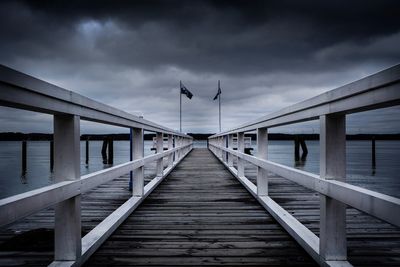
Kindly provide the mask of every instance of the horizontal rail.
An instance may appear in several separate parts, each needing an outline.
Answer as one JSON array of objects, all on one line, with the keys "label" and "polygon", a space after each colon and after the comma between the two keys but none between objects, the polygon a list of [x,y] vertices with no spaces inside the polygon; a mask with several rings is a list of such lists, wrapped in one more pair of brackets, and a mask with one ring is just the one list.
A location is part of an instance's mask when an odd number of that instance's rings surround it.
[{"label": "horizontal rail", "polygon": [[[225,166],[229,169],[256,198],[320,265],[328,265],[351,266],[347,259],[346,216],[346,205],[350,206],[389,223],[400,228],[400,199],[366,189],[346,183],[346,114],[392,106],[400,104],[400,64],[388,69],[289,107],[267,116],[209,137],[209,148]],[[311,120],[319,119],[320,127],[320,176],[279,164],[267,160],[268,142],[268,129],[273,127]],[[320,194],[320,238],[315,236],[268,196],[268,174],[267,170]],[[257,130],[257,144],[259,155],[253,156],[244,153],[244,133]],[[246,161],[257,166],[257,187],[245,178],[244,165]],[[237,152],[233,148],[233,142],[234,134],[238,137]],[[233,167],[233,156],[237,157],[237,169]]]},{"label": "horizontal rail", "polygon": [[192,138],[189,136],[128,113],[96,101],[73,92],[59,87],[28,75],[17,71],[0,64],[0,105],[49,114],[67,114],[80,116],[81,119],[96,122],[103,123],[116,126],[134,128],[142,128],[149,131],[161,132],[189,138]]},{"label": "horizontal rail", "polygon": [[334,180],[321,179],[320,176],[266,160],[261,159],[247,154],[223,147],[210,144],[210,145],[236,156],[247,161],[252,164],[267,170],[307,188],[340,201],[346,204],[399,227],[400,227],[400,199],[376,192],[343,182]]},{"label": "horizontal rail", "polygon": [[320,266],[341,267],[351,267],[352,265],[346,261],[325,261],[320,255],[319,242],[319,238],[292,215],[284,209],[269,196],[259,196],[257,193],[257,186],[244,176],[239,176],[238,171],[219,158],[215,151],[211,150],[214,154],[224,165],[239,181],[259,202],[282,226],[308,253]]},{"label": "horizontal rail", "polygon": [[261,128],[269,128],[305,121],[318,119],[320,115],[334,114],[338,113],[343,114],[347,114],[392,106],[400,104],[400,64],[383,71],[322,94],[315,97],[283,109],[279,111],[223,132],[214,135],[209,138],[212,138],[234,133],[252,131]]},{"label": "horizontal rail", "polygon": [[184,156],[172,165],[174,166],[166,168],[163,176],[152,179],[144,188],[144,193],[142,197],[137,197],[133,196],[112,213],[108,216],[99,224],[82,238],[82,254],[80,258],[76,262],[72,261],[55,261],[49,266],[54,267],[61,267],[77,266],[81,265],[87,261],[90,257],[101,245],[121,224],[125,220],[164,179],[184,157]]},{"label": "horizontal rail", "polygon": [[143,158],[127,162],[113,167],[88,174],[83,176],[78,180],[61,182],[23,193],[6,198],[0,200],[0,214],[3,214],[0,218],[0,227],[11,223],[19,219],[23,218],[43,209],[47,208],[55,204],[70,198],[88,191],[98,186],[130,172],[151,162],[169,155],[179,150],[190,147],[191,143],[183,146],[164,151],[163,152],[147,156]]}]

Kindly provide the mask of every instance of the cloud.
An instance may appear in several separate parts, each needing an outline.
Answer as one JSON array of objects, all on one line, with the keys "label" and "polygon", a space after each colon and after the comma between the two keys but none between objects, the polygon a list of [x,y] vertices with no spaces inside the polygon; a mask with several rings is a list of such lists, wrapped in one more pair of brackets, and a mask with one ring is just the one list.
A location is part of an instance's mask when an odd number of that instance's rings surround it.
[{"label": "cloud", "polygon": [[[93,1],[1,1],[0,6],[0,31],[2,38],[0,45],[0,62],[4,64],[76,92],[135,114],[142,114],[146,118],[175,129],[179,128],[178,84],[181,79],[194,94],[193,100],[183,99],[184,131],[201,132],[216,131],[218,127],[217,102],[210,99],[216,94],[217,79],[222,81],[223,129],[249,121],[393,65],[399,62],[400,52],[397,48],[400,36],[399,5],[397,1],[314,2],[254,1],[250,3],[243,1],[141,1],[129,2]],[[390,110],[383,112],[379,119],[393,120],[392,127],[385,127],[385,131],[399,131],[399,124]],[[368,131],[375,128],[382,122],[377,122],[359,131]],[[16,128],[3,117],[3,128]],[[24,124],[19,129],[26,131],[35,126]],[[100,127],[87,127],[87,131],[103,131]],[[362,120],[377,118],[371,115]],[[1,110],[5,114],[11,111]]]}]

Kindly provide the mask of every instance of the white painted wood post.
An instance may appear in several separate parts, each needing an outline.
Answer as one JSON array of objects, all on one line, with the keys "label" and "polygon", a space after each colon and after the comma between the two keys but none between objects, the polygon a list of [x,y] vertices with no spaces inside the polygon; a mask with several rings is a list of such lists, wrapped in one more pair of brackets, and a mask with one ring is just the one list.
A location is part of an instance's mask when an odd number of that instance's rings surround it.
[{"label": "white painted wood post", "polygon": [[[168,136],[168,150],[172,150],[173,148],[173,136],[174,135],[170,134]],[[172,167],[173,165],[173,153],[171,153],[168,157],[168,167]]]},{"label": "white painted wood post", "polygon": [[175,148],[177,148],[177,150],[175,154],[176,156],[175,161],[178,162],[180,157],[180,148],[179,150],[180,144],[180,138],[181,137],[177,136],[175,138]]},{"label": "white painted wood post", "polygon": [[[227,140],[228,136],[226,134],[224,137],[223,135],[222,141],[223,139],[222,143],[222,147],[227,148]],[[223,150],[222,157],[223,162],[227,162],[227,154],[228,154],[227,152]]]},{"label": "white painted wood post", "polygon": [[[322,179],[345,181],[346,177],[346,138],[345,115],[324,115],[320,117],[320,175]],[[346,205],[338,201],[320,194],[320,254],[324,260],[347,260],[346,228]]]},{"label": "white painted wood post", "polygon": [[[237,151],[240,152],[244,153],[244,134],[243,132],[241,133],[237,133],[237,142],[238,146]],[[238,176],[240,177],[244,177],[244,164],[245,164],[244,160],[238,157],[237,160],[237,168]]]},{"label": "white painted wood post", "polygon": [[[178,137],[174,135],[173,138],[174,142],[173,143],[174,148],[177,148],[178,146]],[[178,160],[178,151],[177,149],[174,153],[174,165]]]},{"label": "white painted wood post", "polygon": [[[218,154],[220,159],[222,160],[223,156],[223,150],[220,148],[218,148]],[[222,142],[223,138],[222,140],[223,137],[218,137],[218,146],[220,147],[222,146]]]},{"label": "white painted wood post", "polygon": [[[267,160],[268,156],[268,132],[267,128],[258,128],[257,131],[257,146],[258,154],[257,156],[258,158]],[[268,172],[265,168],[257,167],[257,194],[260,196],[264,196],[268,195]]]},{"label": "white painted wood post", "polygon": [[[133,134],[132,141],[132,159],[134,160],[143,158],[144,154],[144,130],[140,128],[133,128],[132,131],[132,136]],[[144,166],[143,166],[133,170],[132,181],[132,195],[141,197],[144,193]]]},{"label": "white painted wood post", "polygon": [[[233,149],[233,134],[229,134],[228,137],[228,147],[229,149]],[[227,161],[228,167],[233,167],[233,155],[229,153],[227,153],[228,155],[228,159]]]},{"label": "white painted wood post", "polygon": [[[162,153],[163,151],[163,133],[159,132],[157,132],[156,137],[156,149],[157,153]],[[163,174],[163,158],[161,158],[157,160],[156,172],[156,176],[162,176]]]},{"label": "white painted wood post", "polygon": [[[54,172],[55,182],[60,182],[70,180],[80,180],[80,117],[72,115],[54,115]],[[55,261],[76,261],[81,255],[81,195],[77,196],[61,202],[55,205]]]}]

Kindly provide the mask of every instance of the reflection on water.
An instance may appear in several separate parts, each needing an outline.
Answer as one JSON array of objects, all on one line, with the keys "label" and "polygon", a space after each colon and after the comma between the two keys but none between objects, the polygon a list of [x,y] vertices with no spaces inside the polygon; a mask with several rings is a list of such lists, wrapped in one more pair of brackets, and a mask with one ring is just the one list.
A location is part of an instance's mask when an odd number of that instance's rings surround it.
[{"label": "reflection on water", "polygon": [[[371,141],[347,141],[347,182],[400,198],[400,141],[377,141],[376,143],[376,169],[372,167],[371,146]],[[10,142],[2,141],[0,145],[0,198],[24,192],[53,183],[53,177],[50,171],[50,161],[49,157],[50,143],[43,141],[28,142],[27,173],[21,177],[21,142]],[[317,174],[319,173],[319,141],[306,141],[308,152],[307,157],[296,161],[294,155],[294,141],[269,141],[268,160]],[[89,149],[90,158],[88,166],[85,162],[85,142],[81,141],[81,174],[84,175],[111,166],[104,165],[101,153],[102,141],[91,141]],[[129,141],[114,141],[114,165],[120,164],[129,160]],[[151,149],[152,141],[145,141],[145,156],[154,153]],[[196,141],[193,147],[206,147],[207,141]],[[257,154],[256,141],[252,143],[254,149],[253,154]]]}]

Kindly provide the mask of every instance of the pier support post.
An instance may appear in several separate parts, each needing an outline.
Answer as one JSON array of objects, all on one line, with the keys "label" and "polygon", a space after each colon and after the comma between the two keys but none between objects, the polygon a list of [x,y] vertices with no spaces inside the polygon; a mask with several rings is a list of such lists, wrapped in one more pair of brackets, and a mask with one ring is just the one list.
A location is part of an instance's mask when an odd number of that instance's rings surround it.
[{"label": "pier support post", "polygon": [[372,164],[372,168],[375,169],[376,169],[376,145],[375,136],[373,136],[371,142],[372,140],[371,154]]},{"label": "pier support post", "polygon": [[86,151],[85,156],[86,156],[85,163],[87,166],[89,163],[89,138],[87,138],[85,142],[85,153]]},{"label": "pier support post", "polygon": [[49,150],[50,156],[50,171],[53,172],[54,168],[54,142],[52,139],[50,142],[50,152]]},{"label": "pier support post", "polygon": [[[346,138],[345,115],[324,115],[320,117],[320,177],[323,179],[338,180],[344,182],[346,178]],[[346,225],[346,205],[338,201],[324,195],[320,195],[320,254],[324,260],[328,261],[343,260],[347,260]]]},{"label": "pier support post", "polygon": [[[55,182],[80,179],[80,120],[79,116],[71,115],[54,115],[54,149],[55,153],[54,164]],[[76,261],[81,255],[81,196],[78,195],[67,200],[61,202],[55,205],[55,261]]]},{"label": "pier support post", "polygon": [[[231,153],[227,153],[227,161],[228,167],[233,167],[233,155]],[[233,151],[233,134],[229,134],[228,137],[228,143],[227,145],[228,149],[232,149]]]},{"label": "pier support post", "polygon": [[[168,150],[172,150],[173,148],[173,135],[169,134],[168,137]],[[170,155],[169,153],[168,160],[168,167],[172,167],[173,165],[173,153],[171,153]]]},{"label": "pier support post", "polygon": [[[132,160],[140,159],[144,157],[144,152],[143,129],[139,128],[134,128],[130,131],[132,131],[132,151],[131,149]],[[132,171],[132,195],[135,196],[143,196],[144,192],[144,166],[142,166]]]},{"label": "pier support post", "polygon": [[113,148],[113,138],[110,136],[108,139],[108,164],[113,164],[114,153]]},{"label": "pier support post", "polygon": [[[156,137],[156,152],[158,153],[162,153],[163,151],[163,133],[157,132]],[[161,158],[157,160],[156,171],[156,175],[158,176],[162,176],[163,174],[163,158]]]},{"label": "pier support post", "polygon": [[[268,155],[268,129],[266,128],[258,128],[257,131],[257,142],[258,158],[267,160]],[[264,196],[268,195],[268,174],[267,170],[258,166],[257,169],[257,194],[260,196]]]},{"label": "pier support post", "polygon": [[22,156],[21,161],[22,163],[21,176],[24,176],[26,174],[27,168],[27,141],[23,140],[25,141],[22,141],[22,153],[21,158]]},{"label": "pier support post", "polygon": [[107,162],[107,147],[108,143],[107,138],[104,138],[103,141],[101,152],[102,156],[103,164],[107,164],[108,160]]},{"label": "pier support post", "polygon": [[[244,153],[244,133],[237,133],[237,144],[238,146],[237,151],[243,153]],[[239,157],[238,156],[237,163],[237,172],[239,177],[243,177],[244,175],[244,164],[245,164],[244,160]]]}]

